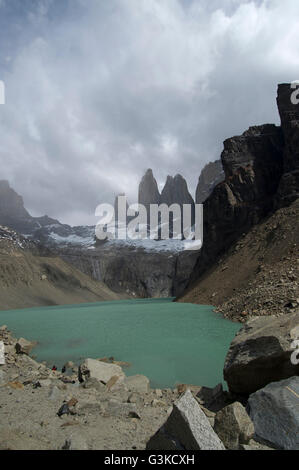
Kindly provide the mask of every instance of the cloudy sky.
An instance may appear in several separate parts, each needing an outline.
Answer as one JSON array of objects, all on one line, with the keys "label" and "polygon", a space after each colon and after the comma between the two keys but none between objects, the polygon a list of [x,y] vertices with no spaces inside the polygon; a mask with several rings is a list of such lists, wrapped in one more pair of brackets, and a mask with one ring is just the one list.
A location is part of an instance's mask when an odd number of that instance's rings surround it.
[{"label": "cloudy sky", "polygon": [[147,168],[152,167],[160,186],[169,174],[181,173],[187,180],[192,194],[203,165],[220,157],[224,138],[242,133],[251,125],[268,122],[279,123],[275,102],[277,83],[299,79],[299,19],[298,0],[17,0],[0,0],[0,78],[6,84],[6,105],[0,105],[0,179],[8,179],[13,187],[24,197],[26,207],[34,215],[47,214],[69,224],[95,223],[94,211],[97,204],[112,201],[116,193],[126,192],[132,202],[136,202],[138,182]]}]

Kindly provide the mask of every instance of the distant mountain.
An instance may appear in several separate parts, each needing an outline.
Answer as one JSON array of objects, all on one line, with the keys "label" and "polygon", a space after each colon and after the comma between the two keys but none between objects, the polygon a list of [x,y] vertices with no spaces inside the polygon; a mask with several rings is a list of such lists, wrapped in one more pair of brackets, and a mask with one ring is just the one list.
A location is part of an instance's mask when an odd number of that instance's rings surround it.
[{"label": "distant mountain", "polygon": [[9,182],[5,180],[0,180],[0,225],[6,226],[31,239],[37,240],[47,245],[61,244],[62,245],[74,244],[81,245],[90,245],[94,243],[94,227],[78,226],[80,227],[71,227],[45,215],[41,217],[32,217],[25,208],[23,198],[19,195],[10,187]]},{"label": "distant mountain", "polygon": [[[191,205],[191,224],[194,225],[195,204],[193,198],[189,192],[187,183],[182,175],[178,174],[173,177],[172,176],[168,176],[164,187],[160,195],[156,180],[151,169],[148,169],[143,177],[139,186],[138,201],[146,207],[148,215],[148,224],[150,220],[150,204],[157,205],[165,204],[169,207],[173,204],[178,204],[182,209],[184,205]],[[170,233],[174,232],[173,231],[172,214],[170,214]],[[181,230],[184,229],[182,225]]]},{"label": "distant mountain", "polygon": [[138,196],[138,203],[143,205],[147,207],[151,204],[159,204],[160,200],[160,194],[158,188],[157,182],[153,175],[152,169],[148,169],[142,179],[139,185]]},{"label": "distant mountain", "polygon": [[178,174],[173,177],[172,176],[168,176],[164,187],[161,193],[160,202],[162,204],[166,204],[169,206],[172,204],[177,204],[181,206],[185,204],[190,204],[193,208],[194,204],[194,201],[192,197],[189,192],[187,183],[185,179],[179,174]]},{"label": "distant mountain", "polygon": [[196,190],[196,195],[195,200],[197,204],[201,204],[209,197],[216,185],[223,181],[225,177],[221,160],[217,160],[209,163],[203,168],[199,177],[198,184]]},{"label": "distant mountain", "polygon": [[[10,238],[10,245],[21,249],[29,246],[31,255],[33,249],[37,256],[43,255],[52,258],[54,253],[57,259],[61,258],[96,280],[104,282],[114,291],[119,292],[122,296],[153,297],[170,297],[182,292],[187,284],[196,259],[193,254],[183,252],[183,242],[178,240],[167,240],[158,242],[153,240],[113,240],[102,243],[95,243],[95,226],[85,226],[71,227],[47,216],[41,217],[32,217],[24,207],[23,199],[9,185],[7,181],[0,183],[1,188],[0,203],[0,224],[10,228],[4,228],[0,230],[0,252],[2,239]],[[41,283],[37,282],[31,290],[19,285],[19,291],[25,300],[23,305],[20,298],[16,302],[16,293],[11,286],[12,300],[7,299],[5,305],[8,309],[10,306],[35,305],[27,300],[27,294],[35,297],[35,291],[39,293],[38,297],[42,298],[41,291],[49,287],[47,283]],[[49,291],[49,302],[54,303],[56,295],[57,303],[63,303],[65,298],[69,298],[70,302],[81,296],[65,297],[56,289]],[[97,300],[93,295],[88,293],[85,299]],[[5,260],[10,266],[15,262],[13,258]],[[4,273],[4,259],[0,259],[1,269]],[[26,259],[31,260],[30,256],[26,254]],[[0,281],[0,299],[2,294]],[[18,235],[14,230],[24,235]],[[53,277],[56,275],[53,269]]]}]

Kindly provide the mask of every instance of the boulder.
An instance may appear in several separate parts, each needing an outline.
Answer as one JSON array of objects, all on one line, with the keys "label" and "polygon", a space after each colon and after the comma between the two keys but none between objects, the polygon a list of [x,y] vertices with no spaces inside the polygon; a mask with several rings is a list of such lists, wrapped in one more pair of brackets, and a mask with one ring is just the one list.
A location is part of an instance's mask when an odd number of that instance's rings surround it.
[{"label": "boulder", "polygon": [[217,435],[214,431],[208,419],[193,396],[190,390],[187,390],[174,404],[172,412],[165,423],[149,441],[146,447],[149,450],[224,450],[225,448]]},{"label": "boulder", "polygon": [[36,345],[38,343],[29,341],[23,338],[20,338],[17,342],[15,346],[16,352],[18,354],[25,354],[29,355],[31,351]]},{"label": "boulder", "polygon": [[88,358],[79,366],[78,377],[81,383],[91,378],[96,379],[104,384],[108,383],[110,379],[114,376],[124,376],[123,370],[119,366],[112,364],[105,363],[97,360]]},{"label": "boulder", "polygon": [[197,401],[202,405],[205,405],[206,408],[211,409],[218,411],[219,407],[221,408],[225,405],[222,404],[225,403],[226,395],[223,390],[223,388],[222,384],[219,384],[213,388],[205,387],[206,386],[201,387],[199,391],[197,392],[196,397]]},{"label": "boulder", "polygon": [[242,444],[247,444],[254,437],[254,426],[251,420],[242,404],[237,402],[227,406],[217,413],[215,417],[214,429],[217,434],[227,449],[234,450],[238,450]]},{"label": "boulder", "polygon": [[299,365],[292,364],[291,360],[291,356],[293,352],[292,343],[293,341],[291,333],[299,323],[299,312],[295,312],[278,318],[273,316],[267,317],[259,317],[247,322],[234,339],[231,344],[225,361],[224,370],[224,378],[227,382],[230,391],[237,394],[244,395],[248,395],[262,388],[270,383],[282,380],[299,374]]},{"label": "boulder", "polygon": [[272,444],[274,447],[289,450],[299,450],[299,377],[293,377],[286,380],[272,383],[251,395],[249,399],[248,406],[250,416],[254,424],[256,435],[260,438]]},{"label": "boulder", "polygon": [[215,420],[215,416],[216,414],[212,411],[206,408],[200,404],[200,407],[209,420],[210,423],[213,428],[214,428]]},{"label": "boulder", "polygon": [[150,389],[150,383],[149,379],[145,376],[141,375],[135,375],[133,376],[129,376],[125,378],[124,382],[126,386],[130,392],[144,393],[148,393]]}]

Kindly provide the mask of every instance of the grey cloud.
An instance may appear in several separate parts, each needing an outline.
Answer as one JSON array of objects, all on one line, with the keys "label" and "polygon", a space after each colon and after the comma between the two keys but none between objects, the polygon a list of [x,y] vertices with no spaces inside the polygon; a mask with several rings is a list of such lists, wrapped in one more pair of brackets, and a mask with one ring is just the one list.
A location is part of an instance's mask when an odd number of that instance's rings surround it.
[{"label": "grey cloud", "polygon": [[151,166],[161,187],[167,175],[180,172],[186,177],[193,193],[200,172],[204,164],[219,157],[223,139],[242,132],[250,125],[278,121],[275,98],[277,82],[297,80],[299,37],[297,0],[236,1],[201,0],[111,0],[104,2],[93,0],[45,0],[41,2],[24,2],[21,11],[19,0],[10,0],[9,11],[4,3],[0,9],[0,51],[0,78],[6,81],[7,105],[0,107],[0,147],[1,178],[7,178],[24,197],[27,208],[35,215],[47,214],[70,224],[95,223],[93,215],[96,205],[102,202],[112,202],[116,193],[126,192],[132,202],[136,200],[138,183],[144,171]]}]

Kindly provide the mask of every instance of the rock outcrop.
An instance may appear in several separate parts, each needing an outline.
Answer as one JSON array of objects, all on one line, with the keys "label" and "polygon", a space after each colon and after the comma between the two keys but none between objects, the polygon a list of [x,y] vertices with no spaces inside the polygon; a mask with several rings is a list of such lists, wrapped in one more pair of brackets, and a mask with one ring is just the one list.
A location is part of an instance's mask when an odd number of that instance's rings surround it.
[{"label": "rock outcrop", "polygon": [[224,378],[227,382],[229,389],[232,393],[243,395],[248,395],[262,388],[270,383],[282,380],[299,374],[299,365],[292,364],[291,357],[293,352],[292,343],[297,338],[298,332],[299,316],[299,312],[279,317],[262,317],[256,318],[247,322],[234,339],[231,344],[225,361],[224,370]]},{"label": "rock outcrop", "polygon": [[217,185],[204,204],[203,246],[194,273],[194,279],[199,276],[245,232],[248,232],[251,227],[261,221],[273,207],[273,198],[276,193],[282,172],[283,160],[283,138],[281,129],[273,125],[265,125],[257,127],[252,127],[241,136],[229,139],[224,142],[224,150],[221,157],[225,175],[225,181]]},{"label": "rock outcrop", "polygon": [[281,121],[281,127],[270,124],[251,127],[240,136],[225,140],[221,159],[225,175],[224,181],[218,184],[204,203],[203,247],[199,255],[189,286],[191,288],[203,274],[218,260],[224,255],[230,247],[253,227],[278,208],[290,204],[298,197],[298,107],[291,103],[291,95],[293,91],[289,84],[278,85],[278,95],[277,100]]},{"label": "rock outcrop", "polygon": [[[161,193],[160,204],[166,204],[169,208],[173,204],[179,205],[180,209],[181,217],[183,214],[183,206],[185,205],[189,206],[191,226],[195,225],[194,224],[195,218],[195,206],[194,201],[188,190],[187,181],[180,175],[178,174],[174,177],[168,176],[164,187]],[[170,214],[169,229],[171,236],[175,237],[176,235],[183,234],[184,230],[184,226],[188,228],[188,226],[184,225],[184,221],[182,217],[180,226],[176,226],[174,222],[175,218],[175,214]]]},{"label": "rock outcrop", "polygon": [[204,166],[199,177],[198,184],[196,189],[196,193],[195,202],[198,204],[202,203],[209,197],[213,190],[218,184],[224,180],[224,173],[222,164],[221,160],[215,160],[217,161],[211,162]]},{"label": "rock outcrop", "polygon": [[79,367],[78,376],[80,384],[81,383],[90,379],[95,379],[105,384],[107,384],[112,377],[124,377],[124,374],[122,370],[118,365],[106,363],[98,360],[87,358]]},{"label": "rock outcrop", "polygon": [[139,393],[148,393],[150,390],[150,383],[149,379],[145,376],[141,375],[137,375],[133,376],[130,376],[126,377],[124,382],[126,387],[127,387],[130,392]]},{"label": "rock outcrop", "polygon": [[225,407],[216,414],[215,419],[214,429],[217,434],[227,449],[232,450],[239,450],[242,444],[248,444],[254,435],[254,426],[243,405],[239,402],[235,402]]},{"label": "rock outcrop", "polygon": [[286,450],[299,450],[299,376],[270,384],[250,396],[248,404],[249,412],[254,424],[256,435],[269,443],[274,447]]},{"label": "rock outcrop", "polygon": [[142,179],[139,185],[138,196],[138,203],[145,206],[149,216],[149,208],[151,204],[159,204],[160,200],[160,193],[158,187],[157,182],[153,175],[152,169],[148,169]]},{"label": "rock outcrop", "polygon": [[147,450],[225,450],[224,446],[213,429],[208,419],[193,396],[189,389],[174,403],[172,412],[166,422],[150,440],[147,444]]},{"label": "rock outcrop", "polygon": [[[158,205],[165,204],[169,207],[173,204],[178,204],[182,210],[184,204],[191,206],[191,224],[194,225],[194,220],[195,208],[194,201],[188,190],[187,182],[182,176],[178,174],[174,177],[168,176],[164,187],[160,195],[157,184],[151,169],[149,169],[143,177],[139,187],[138,201],[146,207],[148,216],[148,224],[150,221],[150,205],[154,204]],[[170,233],[173,234],[173,215],[170,213]],[[181,224],[181,233],[184,226]]]},{"label": "rock outcrop", "polygon": [[194,201],[188,190],[187,182],[179,173],[173,177],[172,176],[168,176],[164,187],[161,193],[160,202],[162,204],[166,204],[169,206],[172,204],[179,204],[182,208],[183,204],[189,204],[194,207]]},{"label": "rock outcrop", "polygon": [[277,203],[279,207],[287,205],[299,197],[299,105],[293,104],[291,98],[291,96],[294,90],[290,88],[290,84],[280,84],[278,87],[277,103],[281,120],[281,125],[285,142],[284,153],[284,161],[283,174],[279,186],[277,198]]}]

